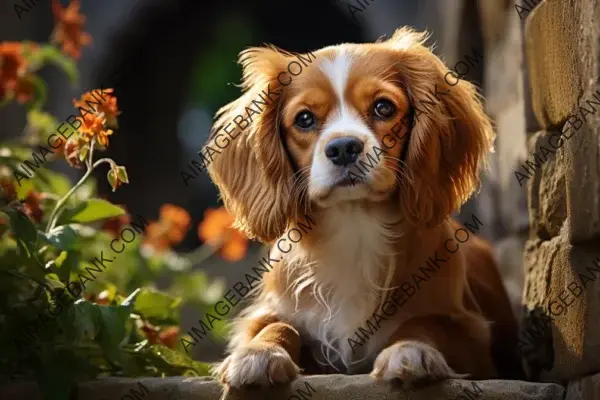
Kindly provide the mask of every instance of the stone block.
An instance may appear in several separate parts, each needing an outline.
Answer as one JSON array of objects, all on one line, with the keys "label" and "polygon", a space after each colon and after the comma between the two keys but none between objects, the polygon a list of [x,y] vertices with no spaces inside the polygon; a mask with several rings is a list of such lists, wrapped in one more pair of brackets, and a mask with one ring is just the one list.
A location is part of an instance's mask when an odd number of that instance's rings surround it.
[{"label": "stone block", "polygon": [[525,284],[523,301],[524,305],[519,346],[524,357],[525,367],[528,377],[534,380],[551,381],[557,382],[574,378],[600,370],[600,337],[596,334],[600,329],[600,299],[597,294],[600,290],[600,247],[598,242],[591,242],[580,245],[571,245],[566,234],[563,230],[560,235],[548,241],[537,239],[527,241],[525,251]]},{"label": "stone block", "polygon": [[[565,390],[562,386],[554,384],[504,380],[471,381],[465,380],[448,380],[421,386],[413,389],[403,389],[398,385],[387,383],[375,383],[369,375],[320,375],[318,376],[301,376],[290,385],[282,385],[269,389],[230,390],[223,398],[220,386],[214,381],[207,378],[187,378],[181,377],[128,379],[130,378],[111,378],[79,384],[72,392],[71,400],[114,400],[118,399],[169,400],[246,400],[269,399],[292,400],[379,400],[384,399],[407,400],[461,400],[465,399],[490,400],[563,400]],[[14,384],[0,385],[0,400],[16,399],[41,400],[40,396],[22,397],[25,393],[32,394],[31,384]],[[132,389],[137,392],[137,397],[131,394]]]},{"label": "stone block", "polygon": [[599,146],[600,140],[600,107],[586,102],[600,100],[600,89],[595,92],[586,91],[580,104],[582,110],[595,110],[592,115],[578,111],[576,115],[582,122],[581,129],[574,131],[578,121],[566,133],[573,136],[565,143],[565,165],[567,205],[567,219],[569,226],[570,241],[574,244],[583,242],[600,235],[600,150]]},{"label": "stone block", "polygon": [[533,109],[538,121],[544,129],[561,126],[574,111],[581,95],[591,83],[597,81],[596,65],[598,28],[594,18],[597,14],[598,0],[544,0],[526,19],[525,30],[526,54]]},{"label": "stone block", "polygon": [[600,399],[600,374],[596,374],[577,379],[569,382],[567,388],[565,400],[581,400]]},{"label": "stone block", "polygon": [[[566,219],[567,215],[567,208],[566,185],[565,181],[566,167],[563,146],[555,150],[551,143],[558,147],[556,140],[561,133],[557,131],[542,131],[535,134],[529,142],[529,154],[516,171],[530,177],[527,180],[527,187],[529,203],[529,216],[531,231],[538,238],[547,240],[559,235],[561,227]],[[547,153],[546,149],[556,153]],[[528,172],[533,172],[529,176]]]}]

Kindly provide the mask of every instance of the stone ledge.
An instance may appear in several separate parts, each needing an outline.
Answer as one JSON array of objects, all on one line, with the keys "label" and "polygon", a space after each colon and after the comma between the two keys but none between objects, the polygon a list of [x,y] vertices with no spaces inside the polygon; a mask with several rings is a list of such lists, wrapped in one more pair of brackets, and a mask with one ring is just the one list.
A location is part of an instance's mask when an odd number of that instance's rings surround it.
[{"label": "stone ledge", "polygon": [[583,377],[569,382],[568,385],[565,400],[575,400],[600,399],[600,374],[596,374],[589,376]]},{"label": "stone ledge", "polygon": [[[478,381],[458,380],[449,380],[412,389],[404,389],[397,385],[386,383],[375,384],[368,375],[320,375],[316,376],[302,376],[291,384],[267,390],[256,389],[241,391],[230,391],[224,400],[284,399],[345,400],[455,400],[563,400],[566,391],[562,386],[551,383],[536,383],[521,381],[497,380]],[[168,377],[170,378],[142,378],[138,380],[129,378],[109,378],[80,384],[71,396],[71,400],[134,400],[138,399],[151,400],[219,400],[221,396],[221,388],[215,381],[207,378]],[[0,400],[16,399],[41,400],[41,395],[36,385],[31,383],[12,383],[0,386]],[[137,385],[140,381],[148,391]],[[137,391],[137,396],[130,391]]]}]

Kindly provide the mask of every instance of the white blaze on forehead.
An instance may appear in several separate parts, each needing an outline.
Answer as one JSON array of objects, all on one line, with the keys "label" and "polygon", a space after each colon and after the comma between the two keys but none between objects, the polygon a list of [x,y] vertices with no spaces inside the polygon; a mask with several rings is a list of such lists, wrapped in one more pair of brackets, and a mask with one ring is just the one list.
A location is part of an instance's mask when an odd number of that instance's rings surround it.
[{"label": "white blaze on forehead", "polygon": [[339,132],[344,132],[367,135],[371,135],[369,128],[361,118],[359,113],[348,103],[344,97],[345,90],[347,86],[354,59],[343,47],[338,54],[332,59],[327,59],[322,62],[320,66],[321,70],[329,80],[336,94],[338,101],[338,107],[335,113],[330,116],[322,131],[325,137],[328,133]]},{"label": "white blaze on forehead", "polygon": [[326,59],[321,63],[320,67],[331,83],[336,93],[341,104],[343,104],[343,96],[344,90],[347,84],[350,71],[353,61],[352,57],[342,48],[339,53],[332,59]]}]

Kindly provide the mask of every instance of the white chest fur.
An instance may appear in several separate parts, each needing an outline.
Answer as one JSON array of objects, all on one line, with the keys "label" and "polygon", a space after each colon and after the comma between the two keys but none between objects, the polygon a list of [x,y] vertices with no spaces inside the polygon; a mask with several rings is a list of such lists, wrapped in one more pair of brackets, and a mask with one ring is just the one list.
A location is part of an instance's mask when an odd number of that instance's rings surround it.
[{"label": "white chest fur", "polygon": [[315,344],[314,354],[330,365],[344,365],[347,371],[352,369],[352,365],[371,360],[376,356],[375,352],[387,344],[387,340],[398,324],[393,321],[385,321],[375,333],[359,348],[352,348],[347,338],[354,338],[358,328],[363,327],[380,305],[382,295],[389,286],[395,270],[397,246],[392,245],[400,236],[391,215],[380,211],[368,212],[358,205],[337,205],[321,217],[319,223],[325,233],[315,249],[307,250],[300,246],[286,263],[292,276],[288,293],[292,294],[274,305],[280,315],[288,317],[289,321]]}]

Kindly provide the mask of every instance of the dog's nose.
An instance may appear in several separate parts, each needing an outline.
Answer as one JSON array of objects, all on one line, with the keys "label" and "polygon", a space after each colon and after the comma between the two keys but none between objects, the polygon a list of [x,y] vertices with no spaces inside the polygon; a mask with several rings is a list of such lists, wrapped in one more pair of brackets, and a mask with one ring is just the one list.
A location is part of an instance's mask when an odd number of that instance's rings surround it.
[{"label": "dog's nose", "polygon": [[345,166],[355,161],[360,153],[361,153],[364,147],[363,143],[355,137],[344,137],[331,140],[325,147],[325,155],[336,165],[341,166]]}]

